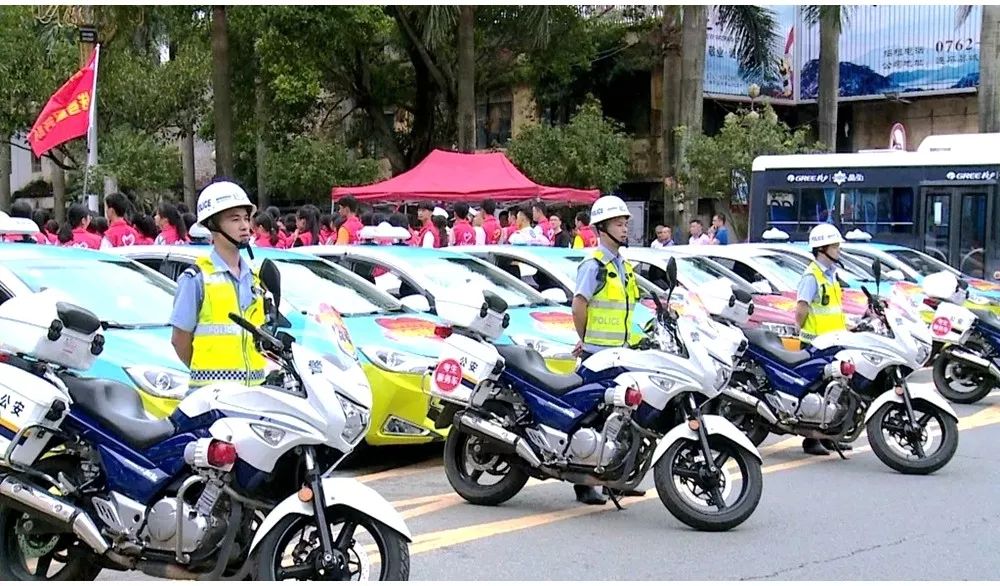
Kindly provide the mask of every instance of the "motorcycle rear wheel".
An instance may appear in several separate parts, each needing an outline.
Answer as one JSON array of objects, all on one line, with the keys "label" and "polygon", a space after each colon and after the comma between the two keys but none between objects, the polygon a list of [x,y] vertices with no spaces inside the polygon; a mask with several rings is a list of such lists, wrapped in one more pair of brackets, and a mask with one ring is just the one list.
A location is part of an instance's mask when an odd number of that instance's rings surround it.
[{"label": "motorcycle rear wheel", "polygon": [[987,396],[997,383],[989,373],[973,366],[961,363],[951,357],[948,351],[944,349],[933,361],[933,378],[937,391],[951,402],[963,404],[973,404]]},{"label": "motorcycle rear wheel", "polygon": [[[444,465],[447,479],[454,490],[464,499],[472,504],[488,506],[498,505],[512,498],[524,487],[528,480],[528,474],[512,460],[518,457],[514,455],[491,453],[487,442],[466,432],[453,427],[446,439],[444,453]],[[499,478],[495,482],[488,484],[480,482],[484,476]]]}]

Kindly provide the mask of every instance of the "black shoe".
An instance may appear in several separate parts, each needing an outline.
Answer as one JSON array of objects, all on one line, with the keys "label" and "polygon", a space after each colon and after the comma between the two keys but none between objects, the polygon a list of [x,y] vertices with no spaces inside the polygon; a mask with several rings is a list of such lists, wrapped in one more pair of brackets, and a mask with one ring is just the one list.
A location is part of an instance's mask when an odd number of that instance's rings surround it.
[{"label": "black shoe", "polygon": [[574,487],[576,494],[576,500],[587,505],[602,505],[606,504],[607,500],[602,491],[601,491],[594,487],[585,485],[575,485]]},{"label": "black shoe", "polygon": [[642,490],[632,489],[630,490],[610,490],[616,497],[643,497],[647,491]]},{"label": "black shoe", "polygon": [[836,451],[838,447],[840,451],[850,451],[854,449],[851,444],[840,442],[842,443],[836,443],[831,440],[821,440],[820,442],[823,447],[832,451]]},{"label": "black shoe", "polygon": [[825,456],[831,453],[824,447],[821,442],[813,438],[807,438],[803,441],[802,445],[804,452],[811,455],[821,456]]}]

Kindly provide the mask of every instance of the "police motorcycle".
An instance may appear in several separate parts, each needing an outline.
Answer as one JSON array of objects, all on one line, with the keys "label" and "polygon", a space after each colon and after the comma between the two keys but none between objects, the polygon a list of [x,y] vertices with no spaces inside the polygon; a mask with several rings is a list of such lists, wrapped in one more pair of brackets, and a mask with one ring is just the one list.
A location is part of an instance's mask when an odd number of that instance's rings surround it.
[{"label": "police motorcycle", "polygon": [[[935,389],[928,370],[921,368],[929,356],[931,345],[930,334],[914,306],[908,309],[904,302],[887,305],[863,288],[870,308],[854,331],[840,331],[817,336],[808,350],[788,351],[774,334],[760,330],[746,331],[749,347],[737,366],[730,385],[723,389],[718,411],[742,428],[757,446],[771,433],[784,434],[851,443],[865,430],[873,452],[886,465],[905,474],[930,474],[949,463],[958,446],[957,414]],[[878,282],[881,266],[877,259],[872,268]]]},{"label": "police motorcycle", "polygon": [[968,285],[948,272],[943,271],[926,276],[921,284],[925,296],[923,303],[935,311],[929,328],[933,337],[932,365],[934,382],[938,391],[950,401],[965,404],[972,404],[985,397],[1000,385],[1000,320],[995,313],[987,310],[971,309],[962,306],[968,295]]},{"label": "police motorcycle", "polygon": [[[714,329],[719,324],[670,311],[656,298],[658,311],[643,351],[616,347],[593,354],[573,374],[557,375],[547,369],[540,355],[529,348],[492,344],[507,325],[506,303],[486,291],[480,299],[437,299],[438,314],[452,326],[440,335],[446,339],[436,367],[429,374],[431,395],[446,405],[436,419],[437,427],[453,426],[445,445],[444,463],[449,484],[469,503],[495,506],[517,495],[530,477],[606,487],[617,507],[621,508],[615,492],[635,489],[652,468],[657,493],[662,503],[680,521],[698,530],[725,531],[742,523],[754,512],[762,493],[761,456],[744,434],[722,417],[704,414],[701,407],[725,386],[736,355],[746,343],[741,336],[724,336]],[[667,274],[672,289],[676,282],[676,265],[672,259]],[[708,353],[713,345],[718,355]]]},{"label": "police motorcycle", "polygon": [[[224,382],[192,391],[166,420],[148,419],[134,389],[115,382],[81,377],[75,372],[89,367],[103,346],[102,323],[90,312],[67,302],[64,294],[51,290],[15,298],[0,306],[0,455],[0,579],[91,580],[103,570],[136,570],[151,576],[175,579],[408,579],[410,533],[400,514],[376,492],[354,480],[326,476],[362,440],[369,422],[372,394],[361,368],[349,358],[336,365],[297,344],[290,335],[256,327],[234,314],[229,317],[253,337],[267,357],[279,365],[259,388]],[[260,274],[268,292],[268,310],[273,322],[280,297],[278,269],[266,260]]]}]

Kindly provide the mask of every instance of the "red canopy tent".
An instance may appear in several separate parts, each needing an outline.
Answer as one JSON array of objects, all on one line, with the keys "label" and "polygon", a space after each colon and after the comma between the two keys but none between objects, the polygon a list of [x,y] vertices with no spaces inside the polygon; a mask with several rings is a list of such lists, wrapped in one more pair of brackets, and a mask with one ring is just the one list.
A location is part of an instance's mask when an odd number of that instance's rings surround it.
[{"label": "red canopy tent", "polygon": [[571,188],[543,186],[536,184],[519,171],[504,154],[499,152],[478,154],[471,154],[435,150],[411,170],[384,181],[366,186],[333,188],[332,197],[336,199],[350,194],[362,202],[387,201],[410,202],[420,201],[451,202],[465,201],[469,202],[489,198],[499,201],[521,201],[538,199],[571,203],[591,203],[599,197],[599,190],[586,190]]}]

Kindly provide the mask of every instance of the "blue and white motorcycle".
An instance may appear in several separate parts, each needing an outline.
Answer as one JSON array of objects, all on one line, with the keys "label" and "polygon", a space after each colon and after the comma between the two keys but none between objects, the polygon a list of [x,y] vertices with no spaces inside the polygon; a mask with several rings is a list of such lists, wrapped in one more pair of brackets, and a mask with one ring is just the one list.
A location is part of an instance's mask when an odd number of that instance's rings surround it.
[{"label": "blue and white motorcycle", "polygon": [[[92,314],[59,298],[58,292],[46,291],[32,296],[20,296],[0,306],[0,508],[0,578],[7,580],[93,580],[103,569],[136,570],[152,576],[179,579],[363,579],[404,580],[408,578],[410,533],[401,516],[379,494],[352,479],[325,477],[360,442],[369,423],[372,393],[358,364],[349,356],[336,365],[295,343],[290,336],[256,328],[235,314],[230,315],[279,366],[260,388],[221,383],[192,391],[167,420],[147,419],[135,390],[116,382],[78,377],[73,371],[87,368],[103,344],[101,322]],[[277,269],[264,263],[262,278],[276,308],[280,296]]]},{"label": "blue and white motorcycle", "polygon": [[[430,375],[430,393],[446,404],[437,420],[438,426],[454,425],[445,445],[445,469],[450,484],[461,497],[474,504],[497,505],[517,495],[530,477],[606,487],[617,506],[616,493],[636,488],[652,467],[656,489],[661,501],[678,520],[699,530],[724,531],[743,523],[754,512],[762,493],[761,456],[743,433],[722,417],[702,414],[702,406],[717,395],[728,381],[735,357],[746,346],[742,335],[728,335],[733,329],[706,319],[678,315],[660,304],[647,350],[609,349],[593,354],[573,374],[561,375],[548,371],[541,356],[529,348],[492,345],[505,326],[506,303],[489,294],[476,300],[438,301],[438,314],[453,324],[436,367]],[[676,266],[668,267],[668,278],[676,281]]]}]

